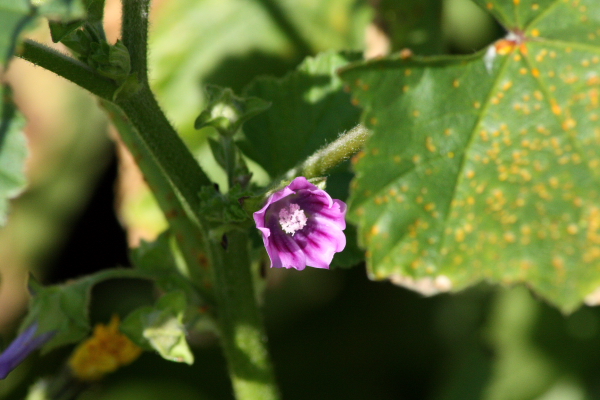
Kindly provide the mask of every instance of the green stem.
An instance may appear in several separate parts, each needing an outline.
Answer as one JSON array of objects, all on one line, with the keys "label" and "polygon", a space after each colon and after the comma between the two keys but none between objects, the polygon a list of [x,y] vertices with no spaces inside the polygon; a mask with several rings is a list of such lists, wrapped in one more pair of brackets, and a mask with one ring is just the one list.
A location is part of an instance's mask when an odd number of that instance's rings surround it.
[{"label": "green stem", "polygon": [[274,400],[279,398],[269,355],[266,344],[266,338],[260,313],[256,302],[250,266],[250,259],[248,249],[249,242],[246,232],[230,231],[226,236],[226,246],[213,245],[211,259],[214,263],[215,293],[218,305],[217,311],[222,345],[227,358],[234,391],[238,400]]},{"label": "green stem", "polygon": [[166,118],[147,85],[143,85],[136,93],[128,96],[119,96],[115,102],[125,113],[140,135],[140,139],[148,149],[156,164],[164,170],[165,175],[171,179],[173,188],[179,192],[190,216],[197,215],[200,206],[198,194],[203,186],[212,184],[177,133]]},{"label": "green stem", "polygon": [[367,128],[362,125],[358,125],[345,133],[336,140],[312,155],[308,159],[298,166],[285,173],[284,179],[292,179],[297,176],[303,176],[307,178],[312,178],[324,176],[330,170],[362,149],[366,140],[370,137],[371,133]]},{"label": "green stem", "polygon": [[85,64],[46,46],[31,40],[25,40],[17,53],[18,56],[34,64],[42,67],[82,87],[97,96],[108,100],[112,99],[118,88],[117,84],[112,80],[102,76]]},{"label": "green stem", "polygon": [[129,119],[118,106],[107,101],[102,101],[102,106],[106,110],[119,133],[121,139],[132,154],[144,177],[168,222],[171,231],[175,233],[175,238],[187,265],[189,276],[201,295],[203,300],[209,305],[215,305],[212,291],[212,276],[204,249],[205,247],[203,236],[198,226],[191,221],[187,214],[186,210],[178,196],[173,195],[176,189],[163,170],[154,159],[154,157]]},{"label": "green stem", "polygon": [[122,0],[122,9],[123,13],[122,20],[122,40],[130,54],[132,73],[137,73],[137,77],[140,82],[144,83],[148,83],[147,64],[147,46],[148,24],[149,8],[150,0]]}]

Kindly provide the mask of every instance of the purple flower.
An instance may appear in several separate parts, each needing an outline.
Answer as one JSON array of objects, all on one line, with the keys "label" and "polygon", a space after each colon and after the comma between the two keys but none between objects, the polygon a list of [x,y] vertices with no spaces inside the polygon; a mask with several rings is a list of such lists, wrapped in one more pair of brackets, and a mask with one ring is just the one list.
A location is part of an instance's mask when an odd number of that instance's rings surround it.
[{"label": "purple flower", "polygon": [[345,220],[346,204],[339,200],[334,200],[324,191],[307,181],[306,177],[297,177],[285,188],[271,195],[262,209],[254,213],[254,218],[257,228],[261,231],[266,249],[271,261],[271,267],[280,268],[294,268],[301,271],[307,266],[328,269],[334,254],[343,250],[346,244],[346,239],[343,231],[346,226]]},{"label": "purple flower", "polygon": [[36,336],[37,328],[38,328],[37,323],[34,323],[18,336],[4,351],[0,356],[0,380],[4,379],[16,367],[31,353],[51,339],[55,332],[47,332]]}]

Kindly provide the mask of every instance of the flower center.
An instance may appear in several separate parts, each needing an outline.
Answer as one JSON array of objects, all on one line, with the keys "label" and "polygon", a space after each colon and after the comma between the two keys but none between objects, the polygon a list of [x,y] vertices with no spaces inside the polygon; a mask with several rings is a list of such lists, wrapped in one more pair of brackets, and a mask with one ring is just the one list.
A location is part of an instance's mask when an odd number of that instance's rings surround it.
[{"label": "flower center", "polygon": [[307,223],[307,218],[303,210],[296,204],[290,204],[289,207],[286,207],[280,210],[279,215],[279,222],[283,231],[293,236],[297,231],[305,227]]}]

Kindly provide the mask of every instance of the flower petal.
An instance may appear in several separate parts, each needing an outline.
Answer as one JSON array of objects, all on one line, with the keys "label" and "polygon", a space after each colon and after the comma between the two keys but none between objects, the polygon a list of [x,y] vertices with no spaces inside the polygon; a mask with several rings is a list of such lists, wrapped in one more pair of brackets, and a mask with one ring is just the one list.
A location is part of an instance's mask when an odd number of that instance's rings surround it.
[{"label": "flower petal", "polygon": [[303,270],[306,265],[306,256],[294,239],[282,232],[277,232],[271,236],[269,244],[266,248],[271,260],[271,267],[278,268],[294,268],[298,270]]}]

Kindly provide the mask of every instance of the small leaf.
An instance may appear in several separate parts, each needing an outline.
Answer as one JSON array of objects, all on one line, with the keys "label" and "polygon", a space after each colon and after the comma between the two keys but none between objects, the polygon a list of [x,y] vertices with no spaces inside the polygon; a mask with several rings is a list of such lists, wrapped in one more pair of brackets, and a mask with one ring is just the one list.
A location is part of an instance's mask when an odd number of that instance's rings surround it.
[{"label": "small leaf", "polygon": [[0,227],[6,224],[9,205],[9,200],[20,194],[25,187],[26,183],[25,170],[25,163],[27,155],[27,148],[26,141],[23,131],[25,123],[24,119],[16,109],[12,101],[10,88],[7,85],[0,87],[0,94],[3,98],[0,121]]},{"label": "small leaf", "polygon": [[193,364],[194,358],[185,338],[186,332],[183,323],[187,307],[185,294],[177,291],[168,293],[159,299],[155,307],[143,307],[131,313],[121,325],[121,330],[125,333],[137,344],[146,349],[154,349],[164,358],[171,361]]},{"label": "small leaf", "polygon": [[168,230],[159,235],[157,239],[153,242],[147,242],[142,240],[139,246],[131,250],[130,255],[132,263],[138,271],[155,280],[158,287],[165,292],[177,291],[185,292],[189,302],[199,304],[199,299],[189,279],[183,275],[179,268],[173,253],[175,250],[172,242],[173,238]]},{"label": "small leaf", "polygon": [[338,68],[360,58],[360,54],[341,54],[330,52],[305,60],[298,69],[282,79],[266,78],[258,78],[245,90],[245,95],[258,97],[273,103],[272,107],[264,113],[260,114],[245,124],[244,131],[247,140],[239,143],[240,148],[251,158],[259,163],[272,176],[276,176],[291,168],[343,132],[357,125],[360,111],[350,103],[350,96],[342,90],[342,81],[335,75]]},{"label": "small leaf", "polygon": [[85,338],[90,330],[89,313],[88,309],[90,292],[94,285],[105,280],[119,278],[147,278],[144,274],[128,269],[114,269],[103,271],[66,284],[48,286],[44,287],[36,283],[33,295],[30,301],[29,311],[27,316],[21,325],[21,329],[25,329],[34,323],[38,324],[38,333],[54,331],[55,333],[51,340],[43,346],[42,350],[46,352],[60,346],[78,342]]},{"label": "small leaf", "polygon": [[562,1],[498,1],[484,2],[513,32],[484,51],[472,56],[403,60],[398,57],[358,64],[341,73],[364,110],[363,120],[374,132],[356,166],[357,173],[350,202],[349,218],[358,225],[361,244],[367,248],[367,266],[375,279],[387,278],[425,293],[460,289],[482,280],[505,283],[523,282],[567,312],[572,310],[600,285],[600,100],[600,34],[600,2],[581,0],[578,7]]}]

